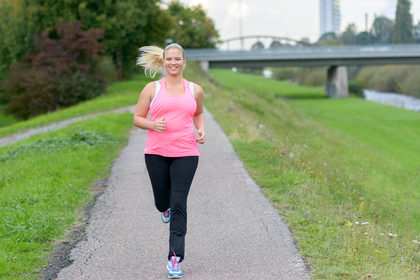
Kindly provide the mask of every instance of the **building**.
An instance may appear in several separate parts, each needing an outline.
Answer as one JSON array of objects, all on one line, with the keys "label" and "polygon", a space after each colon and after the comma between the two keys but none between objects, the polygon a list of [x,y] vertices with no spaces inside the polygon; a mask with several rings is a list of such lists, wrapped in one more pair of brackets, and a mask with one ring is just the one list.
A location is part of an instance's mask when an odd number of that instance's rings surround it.
[{"label": "building", "polygon": [[340,35],[341,31],[341,22],[340,1],[338,0],[320,0],[320,36],[326,33],[333,32],[337,35]]}]

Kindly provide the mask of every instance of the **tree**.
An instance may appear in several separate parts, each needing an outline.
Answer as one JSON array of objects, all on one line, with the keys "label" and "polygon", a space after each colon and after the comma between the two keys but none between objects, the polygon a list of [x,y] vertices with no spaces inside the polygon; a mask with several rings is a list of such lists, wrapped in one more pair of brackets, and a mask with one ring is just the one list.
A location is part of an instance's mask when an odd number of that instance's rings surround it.
[{"label": "tree", "polygon": [[273,40],[270,44],[269,49],[276,49],[281,48],[282,45],[280,41],[278,40]]},{"label": "tree", "polygon": [[410,0],[398,0],[396,14],[396,20],[393,34],[393,38],[392,42],[396,44],[407,43],[413,43],[414,41],[412,31],[413,21],[412,16],[410,12],[411,4]]},{"label": "tree", "polygon": [[104,43],[107,55],[112,57],[119,70],[121,76],[128,76],[135,67],[134,61],[140,46],[150,44],[163,44],[167,33],[171,27],[171,20],[168,12],[159,7],[160,0],[68,0],[64,1],[48,0],[8,0],[0,2],[0,31],[2,35],[0,41],[0,53],[2,57],[0,61],[0,71],[20,59],[22,55],[33,47],[34,38],[45,30],[53,32],[56,25],[61,19],[67,22],[81,21],[85,29],[105,29]]},{"label": "tree", "polygon": [[258,41],[251,46],[251,50],[261,50],[265,49],[265,48],[264,44],[260,41]]},{"label": "tree", "polygon": [[371,36],[369,32],[363,31],[365,32],[361,32],[356,35],[355,41],[357,45],[367,45],[371,43]]},{"label": "tree", "polygon": [[354,23],[350,23],[346,28],[344,32],[342,33],[341,38],[341,42],[345,45],[349,45],[356,44],[357,29],[355,24]]},{"label": "tree", "polygon": [[206,13],[203,9],[201,5],[198,5],[190,7],[186,7],[178,1],[174,1],[169,4],[168,8],[169,12],[173,19],[174,24],[169,33],[170,39],[186,48],[215,48],[219,35],[215,27],[212,19],[207,17]]},{"label": "tree", "polygon": [[375,17],[375,19],[372,25],[371,32],[374,42],[378,44],[388,44],[392,43],[394,24],[393,20],[390,19],[385,16],[377,16],[379,17]]},{"label": "tree", "polygon": [[418,21],[417,25],[413,26],[413,34],[415,41],[417,44],[420,43],[420,21]]},{"label": "tree", "polygon": [[12,65],[12,70],[2,84],[4,91],[1,97],[7,101],[6,111],[11,113],[16,117],[25,119],[29,117],[63,108],[94,97],[103,93],[106,85],[105,77],[100,65],[101,58],[99,54],[103,52],[103,44],[99,42],[103,37],[103,30],[95,29],[83,31],[80,24],[71,24],[62,22],[57,25],[55,32],[44,32],[35,42],[33,50],[25,54],[22,59]]},{"label": "tree", "polygon": [[335,33],[333,32],[328,32],[326,33],[325,33],[318,39],[317,44],[320,45],[326,46],[329,45],[338,45],[338,39]]}]

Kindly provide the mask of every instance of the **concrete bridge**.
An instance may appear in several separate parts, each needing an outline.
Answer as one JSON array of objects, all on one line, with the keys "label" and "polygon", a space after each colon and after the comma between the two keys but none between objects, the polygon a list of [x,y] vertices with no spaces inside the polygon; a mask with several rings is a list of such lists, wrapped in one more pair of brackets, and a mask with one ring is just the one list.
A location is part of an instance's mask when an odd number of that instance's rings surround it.
[{"label": "concrete bridge", "polygon": [[393,45],[371,46],[330,46],[326,47],[312,46],[305,46],[283,47],[276,49],[270,49],[250,51],[226,51],[215,49],[186,49],[187,60],[198,61],[203,70],[208,71],[209,68],[255,67],[284,66],[327,66],[327,96],[333,98],[348,96],[348,90],[347,65],[373,65],[396,64],[420,64],[420,45],[410,44],[412,45]]}]

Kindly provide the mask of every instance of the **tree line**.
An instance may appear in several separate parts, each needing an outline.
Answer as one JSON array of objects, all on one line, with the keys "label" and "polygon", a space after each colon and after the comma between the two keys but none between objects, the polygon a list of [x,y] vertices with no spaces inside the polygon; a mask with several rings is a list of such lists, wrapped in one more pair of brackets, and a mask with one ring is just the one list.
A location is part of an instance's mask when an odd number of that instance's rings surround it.
[{"label": "tree line", "polygon": [[107,82],[128,77],[136,71],[135,62],[139,47],[146,45],[164,46],[165,42],[178,42],[186,48],[215,48],[219,36],[212,19],[208,17],[201,5],[188,7],[175,0],[166,5],[160,0],[38,0],[2,0],[0,4],[0,100],[7,112],[24,119],[40,114],[56,110],[102,94]]},{"label": "tree line", "polygon": [[387,44],[399,44],[420,43],[420,21],[415,25],[413,25],[413,18],[410,12],[411,6],[410,0],[398,0],[397,4],[395,21],[383,15],[376,16],[370,29],[358,33],[355,23],[350,23],[345,29],[343,33],[338,36],[332,32],[326,33],[321,36],[316,44],[323,45],[364,45]]}]

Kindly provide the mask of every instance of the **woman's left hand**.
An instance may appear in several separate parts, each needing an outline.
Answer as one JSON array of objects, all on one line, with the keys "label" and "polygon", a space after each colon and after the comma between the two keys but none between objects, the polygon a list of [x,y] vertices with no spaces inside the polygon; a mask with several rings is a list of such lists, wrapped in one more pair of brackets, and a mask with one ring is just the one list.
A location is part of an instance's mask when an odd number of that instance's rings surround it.
[{"label": "woman's left hand", "polygon": [[203,129],[198,129],[197,132],[199,136],[200,137],[195,140],[200,144],[204,144],[204,143],[206,139],[206,135]]}]

